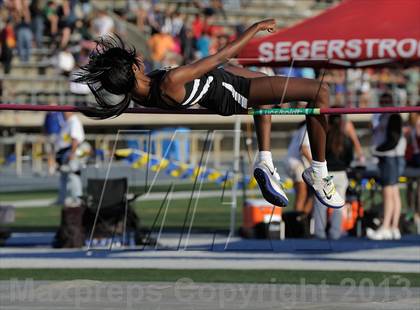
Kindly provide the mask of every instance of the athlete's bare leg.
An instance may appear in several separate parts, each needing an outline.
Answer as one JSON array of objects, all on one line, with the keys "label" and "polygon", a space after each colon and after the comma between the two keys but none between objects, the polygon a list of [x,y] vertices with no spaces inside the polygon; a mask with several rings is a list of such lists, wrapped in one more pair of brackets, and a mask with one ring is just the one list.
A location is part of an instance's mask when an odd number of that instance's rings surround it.
[{"label": "athlete's bare leg", "polygon": [[[279,104],[283,97],[283,102],[298,101],[308,101],[308,107],[315,107],[319,108],[328,106],[329,92],[327,84],[315,80],[296,78],[289,78],[277,76],[273,77],[264,77],[252,79],[248,104],[252,107],[256,107],[263,103],[273,105]],[[321,162],[325,161],[325,154],[326,136],[328,128],[327,121],[325,116],[307,116],[307,125],[312,154],[314,160]]]},{"label": "athlete's bare leg", "polygon": [[[262,103],[270,105],[277,105],[284,102],[297,101],[304,101],[308,102],[308,107],[319,108],[328,107],[329,99],[329,90],[327,84],[312,79],[294,78],[276,76],[272,77],[263,77],[251,79],[250,93],[248,100],[248,107],[257,107]],[[329,207],[338,208],[344,206],[344,199],[336,192],[332,177],[328,176],[327,164],[325,160],[326,142],[328,127],[327,121],[325,116],[319,115],[317,116],[307,116],[306,120],[312,155],[312,163],[311,167],[305,170],[302,176],[304,180],[313,190],[320,202]],[[268,174],[264,173],[260,179],[262,184],[261,187],[268,183]],[[270,183],[266,188],[271,192]]]}]

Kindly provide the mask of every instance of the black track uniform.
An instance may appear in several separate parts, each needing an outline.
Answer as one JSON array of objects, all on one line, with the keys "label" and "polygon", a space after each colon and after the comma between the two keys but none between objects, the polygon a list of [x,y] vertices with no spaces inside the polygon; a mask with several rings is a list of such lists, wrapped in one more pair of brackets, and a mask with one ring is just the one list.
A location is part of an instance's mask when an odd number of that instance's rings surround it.
[{"label": "black track uniform", "polygon": [[[210,110],[218,114],[226,116],[238,113],[242,111],[247,110],[248,106],[249,89],[250,85],[250,80],[239,76],[234,75],[220,68],[211,71],[202,76],[198,79],[193,80],[185,85],[186,94],[181,104],[177,102],[160,90],[160,84],[168,70],[162,69],[153,71],[148,74],[152,81],[149,95],[146,102],[137,103],[143,106],[174,110],[185,109],[197,104]],[[174,103],[169,105],[167,101]]]}]

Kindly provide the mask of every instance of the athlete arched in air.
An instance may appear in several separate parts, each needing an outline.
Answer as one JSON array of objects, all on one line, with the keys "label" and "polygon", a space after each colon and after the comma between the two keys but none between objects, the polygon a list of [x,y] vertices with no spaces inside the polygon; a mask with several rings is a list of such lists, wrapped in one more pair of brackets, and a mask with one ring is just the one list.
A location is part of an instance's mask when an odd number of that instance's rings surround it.
[{"label": "athlete arched in air", "polygon": [[[213,111],[218,114],[227,116],[250,108],[261,107],[272,107],[279,104],[281,99],[285,102],[294,101],[307,101],[309,107],[328,107],[329,93],[327,85],[311,79],[291,78],[276,76],[271,77],[242,68],[227,66],[221,69],[221,66],[237,55],[246,44],[260,31],[275,32],[276,24],[272,18],[254,24],[235,40],[227,45],[215,54],[189,64],[170,69],[161,69],[145,74],[142,58],[137,55],[134,48],[126,46],[118,36],[100,38],[97,42],[97,47],[90,57],[89,63],[83,67],[80,74],[74,81],[88,84],[94,95],[98,104],[88,115],[100,118],[105,118],[119,115],[127,108],[132,100],[139,105],[164,109],[184,109],[197,104]],[[332,178],[328,174],[325,158],[326,135],[328,126],[325,116],[307,116],[307,125],[313,160],[311,167],[304,171],[303,179],[314,191],[319,200],[328,207],[337,208],[344,206],[344,201],[336,191]],[[254,168],[254,175],[266,200],[277,206],[287,206],[288,200],[280,184],[280,178],[273,164],[270,150],[271,116],[255,116],[255,124],[260,152]]]}]

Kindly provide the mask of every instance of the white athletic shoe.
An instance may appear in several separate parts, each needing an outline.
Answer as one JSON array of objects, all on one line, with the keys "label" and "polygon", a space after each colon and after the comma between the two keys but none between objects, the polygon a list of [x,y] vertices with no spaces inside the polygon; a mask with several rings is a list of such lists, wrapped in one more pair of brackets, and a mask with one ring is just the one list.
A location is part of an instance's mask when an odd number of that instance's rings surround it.
[{"label": "white athletic shoe", "polygon": [[381,227],[376,230],[375,230],[371,228],[367,228],[366,233],[366,235],[369,239],[374,240],[392,240],[393,238],[393,233],[391,229],[386,229],[382,227]]},{"label": "white athletic shoe", "polygon": [[261,190],[263,197],[270,203],[276,206],[284,207],[288,205],[288,199],[281,185],[280,181],[280,177],[275,168],[263,161],[257,163],[254,167],[254,176]]},{"label": "white athletic shoe", "polygon": [[316,196],[321,203],[330,208],[340,208],[344,206],[345,202],[341,196],[337,192],[334,185],[332,175],[325,178],[316,178],[311,167],[305,169],[302,175],[303,179],[308,186],[313,189]]},{"label": "white athletic shoe", "polygon": [[399,229],[397,228],[393,228],[392,230],[391,228],[392,235],[392,239],[396,240],[400,240],[401,238],[401,233]]}]

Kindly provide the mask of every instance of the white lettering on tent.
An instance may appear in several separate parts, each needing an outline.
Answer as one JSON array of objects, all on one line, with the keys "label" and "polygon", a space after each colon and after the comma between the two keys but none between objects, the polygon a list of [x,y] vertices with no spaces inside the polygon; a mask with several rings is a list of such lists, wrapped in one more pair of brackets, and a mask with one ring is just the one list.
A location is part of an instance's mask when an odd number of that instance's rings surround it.
[{"label": "white lettering on tent", "polygon": [[362,48],[361,47],[362,41],[359,39],[352,39],[347,42],[347,46],[348,48],[346,51],[346,56],[349,58],[357,58],[361,57]]},{"label": "white lettering on tent", "polygon": [[347,41],[343,40],[315,40],[311,42],[302,40],[297,42],[283,41],[274,43],[270,42],[264,42],[259,45],[259,59],[261,62],[282,61],[288,60],[292,58],[306,59],[310,58],[317,59],[321,58],[350,59],[357,59],[361,57],[365,59],[384,58],[411,58],[415,57],[420,58],[420,42],[413,38],[406,38],[399,40],[389,38],[387,39],[376,39],[372,38],[363,40],[359,39],[352,39]]},{"label": "white lettering on tent", "polygon": [[326,56],[326,46],[328,41],[326,40],[314,40],[312,43],[311,54],[311,58],[325,58]]},{"label": "white lettering on tent", "polygon": [[378,54],[378,55],[380,58],[384,58],[388,57],[395,58],[397,57],[397,55],[395,51],[395,47],[397,43],[398,42],[394,39],[382,39],[379,45]]},{"label": "white lettering on tent", "polygon": [[[397,52],[401,58],[410,58],[415,56],[416,50],[417,41],[414,39],[410,38],[406,38],[399,41],[397,45]],[[405,49],[405,46],[408,46],[408,49]]]},{"label": "white lettering on tent", "polygon": [[372,58],[373,56],[373,49],[374,45],[379,43],[381,41],[378,39],[365,39],[366,47],[366,57],[368,58]]},{"label": "white lettering on tent", "polygon": [[329,40],[327,56],[329,58],[336,58],[334,57],[340,58],[344,58],[345,56],[343,50],[343,49],[345,45],[345,41],[343,40],[331,40],[330,42]]},{"label": "white lettering on tent", "polygon": [[287,42],[278,42],[276,43],[275,54],[275,58],[277,61],[284,60],[288,60],[290,57],[290,52],[291,42]]},{"label": "white lettering on tent", "polygon": [[298,41],[292,46],[291,50],[291,54],[293,58],[307,58],[311,55],[310,54],[309,50],[310,46],[309,42],[305,41]]},{"label": "white lettering on tent", "polygon": [[274,44],[270,42],[262,42],[264,43],[260,44],[258,49],[259,51],[259,60],[262,62],[269,62],[273,61],[273,57],[274,53],[273,52]]}]

